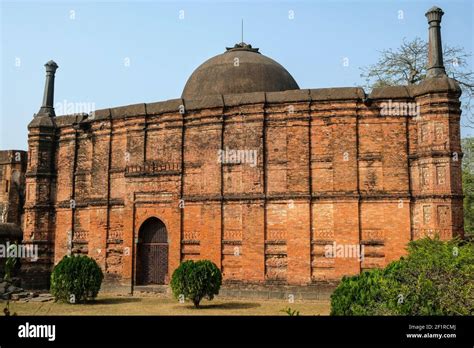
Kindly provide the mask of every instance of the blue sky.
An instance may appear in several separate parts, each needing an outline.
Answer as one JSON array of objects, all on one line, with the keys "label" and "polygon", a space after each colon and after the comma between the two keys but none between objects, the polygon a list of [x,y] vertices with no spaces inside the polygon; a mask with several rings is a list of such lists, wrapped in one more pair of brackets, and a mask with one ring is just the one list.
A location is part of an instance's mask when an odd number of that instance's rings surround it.
[{"label": "blue sky", "polygon": [[[225,2],[206,1],[12,1],[0,0],[1,45],[0,108],[0,149],[27,149],[27,125],[41,104],[44,84],[44,63],[52,58],[60,65],[56,75],[55,104],[80,103],[92,106],[98,109],[135,103],[160,101],[179,97],[187,79],[194,69],[204,61],[240,41],[241,19],[244,19],[244,40],[283,65],[293,76],[301,88],[313,88],[364,85],[359,68],[376,62],[381,49],[398,47],[404,38],[427,37],[427,23],[424,13],[433,5],[441,6],[445,13],[442,24],[443,42],[464,47],[469,52],[473,52],[474,12],[473,2],[469,0],[429,1],[232,1]],[[463,128],[462,135],[474,135],[474,130]],[[348,58],[349,66],[343,66],[344,58]],[[403,11],[403,19],[399,19],[399,11]]]}]

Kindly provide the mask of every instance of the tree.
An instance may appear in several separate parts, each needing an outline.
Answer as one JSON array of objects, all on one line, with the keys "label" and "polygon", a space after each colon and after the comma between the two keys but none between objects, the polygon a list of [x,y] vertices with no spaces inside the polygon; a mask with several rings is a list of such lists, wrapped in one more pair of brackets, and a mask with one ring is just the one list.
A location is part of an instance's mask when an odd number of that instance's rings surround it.
[{"label": "tree", "polygon": [[474,235],[474,138],[470,137],[471,138],[465,138],[461,140],[461,145],[463,153],[462,168],[462,180],[464,199],[463,205],[464,215],[464,228],[466,235]]},{"label": "tree", "polygon": [[199,308],[201,300],[205,297],[211,300],[218,294],[222,281],[222,276],[220,271],[214,263],[208,260],[200,260],[195,262],[191,260],[189,260],[180,264],[180,265],[173,273],[171,282],[171,286],[174,296],[181,301],[185,299],[191,300],[196,308]]},{"label": "tree", "polygon": [[[376,87],[403,85],[412,85],[421,82],[426,76],[428,60],[428,43],[420,38],[417,37],[411,41],[404,39],[402,45],[396,49],[385,49],[380,52],[380,57],[377,63],[361,68],[361,77],[366,80],[366,84],[369,89]],[[457,81],[461,88],[463,93],[462,98],[464,111],[466,116],[464,126],[474,126],[472,104],[474,93],[474,72],[469,69],[469,62],[471,55],[465,52],[464,48],[460,47],[452,47],[448,45],[444,45],[443,50],[444,63],[447,75]]]}]

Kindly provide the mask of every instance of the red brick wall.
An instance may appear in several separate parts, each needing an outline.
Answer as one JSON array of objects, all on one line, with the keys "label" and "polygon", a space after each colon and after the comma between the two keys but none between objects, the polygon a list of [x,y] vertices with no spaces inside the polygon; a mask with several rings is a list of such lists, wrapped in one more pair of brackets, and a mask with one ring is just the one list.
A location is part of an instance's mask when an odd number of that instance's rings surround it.
[{"label": "red brick wall", "polygon": [[[68,251],[68,232],[72,239],[71,251],[86,253],[97,260],[109,278],[130,284],[136,275],[137,239],[141,224],[150,217],[160,218],[167,227],[169,250],[169,276],[182,260],[206,258],[212,260],[222,269],[225,280],[254,283],[273,282],[304,284],[314,281],[338,279],[347,274],[356,274],[365,269],[383,266],[404,254],[406,243],[425,234],[439,233],[443,239],[462,233],[462,216],[458,96],[448,89],[431,93],[429,84],[424,90],[393,88],[375,90],[366,101],[364,91],[354,88],[309,90],[210,97],[194,101],[173,100],[97,111],[93,119],[80,116],[57,117],[54,170],[59,185],[49,194],[47,181],[43,191],[37,189],[45,179],[34,174],[28,183],[37,193],[28,198],[29,206],[50,200],[54,206],[54,220],[44,220],[35,210],[30,213],[38,230],[44,231],[54,241],[54,262],[58,262]],[[419,102],[421,113],[417,118],[398,115],[384,116],[380,114],[382,104],[390,100],[397,102]],[[218,162],[219,149],[257,151],[256,165]],[[364,260],[353,257],[325,257],[326,245],[364,245]],[[39,132],[33,126],[30,130],[30,153],[34,156],[28,168],[33,174],[38,166]],[[459,161],[453,160],[452,152],[458,152]],[[35,230],[30,219],[25,228]]]}]

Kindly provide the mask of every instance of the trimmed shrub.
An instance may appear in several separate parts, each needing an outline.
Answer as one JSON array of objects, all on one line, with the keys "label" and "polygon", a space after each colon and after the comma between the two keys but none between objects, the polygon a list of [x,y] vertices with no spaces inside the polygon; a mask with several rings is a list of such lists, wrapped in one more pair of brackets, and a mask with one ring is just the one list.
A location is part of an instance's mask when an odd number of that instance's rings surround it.
[{"label": "trimmed shrub", "polygon": [[75,255],[77,256],[65,256],[54,268],[51,277],[51,294],[55,297],[56,301],[62,301],[70,303],[82,303],[95,298],[99,292],[103,277],[102,271],[95,260],[87,256]]},{"label": "trimmed shrub", "polygon": [[178,299],[182,299],[191,300],[196,308],[198,308],[201,301],[204,298],[211,300],[218,294],[222,281],[222,276],[220,271],[214,263],[208,260],[200,260],[195,262],[191,260],[189,260],[180,264],[180,265],[173,273],[170,285],[174,296]]},{"label": "trimmed shrub", "polygon": [[371,270],[356,276],[344,277],[331,297],[331,315],[474,315],[474,244],[456,239],[447,242],[437,239],[424,238],[420,240],[410,242],[408,246],[408,256],[392,263],[382,270]]}]

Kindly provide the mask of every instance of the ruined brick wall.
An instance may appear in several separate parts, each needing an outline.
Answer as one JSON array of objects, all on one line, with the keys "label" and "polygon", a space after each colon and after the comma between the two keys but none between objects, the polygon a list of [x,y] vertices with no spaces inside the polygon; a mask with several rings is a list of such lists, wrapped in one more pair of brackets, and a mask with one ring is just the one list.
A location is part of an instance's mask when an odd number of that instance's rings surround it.
[{"label": "ruined brick wall", "polygon": [[[136,276],[138,230],[149,217],[157,217],[166,225],[169,245],[168,274],[183,260],[209,258],[222,269],[226,282],[307,284],[316,281],[338,279],[347,274],[356,274],[365,269],[383,266],[404,254],[407,241],[427,235],[438,234],[445,239],[462,234],[462,206],[459,125],[459,92],[449,79],[426,80],[417,88],[399,87],[376,89],[367,97],[361,88],[320,89],[207,97],[201,100],[176,100],[101,110],[92,115],[73,115],[56,117],[52,128],[44,128],[38,120],[30,126],[30,154],[27,206],[30,213],[25,225],[27,231],[42,231],[44,241],[50,248],[44,259],[56,263],[68,252],[88,254],[96,259],[106,274],[107,280],[130,284]],[[327,257],[325,249],[334,243],[338,245],[363,245],[365,249],[363,261],[356,257]],[[219,150],[247,150],[256,155],[253,162],[221,161]],[[419,112],[413,116],[393,107],[418,104]],[[39,162],[35,157],[51,163],[51,176],[38,170]],[[52,143],[51,157],[38,157]]]},{"label": "ruined brick wall", "polygon": [[0,152],[0,223],[14,223],[20,227],[22,224],[24,199],[25,193],[25,176],[27,161],[27,155],[26,151],[16,150],[5,150]]}]

